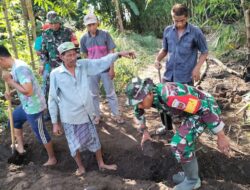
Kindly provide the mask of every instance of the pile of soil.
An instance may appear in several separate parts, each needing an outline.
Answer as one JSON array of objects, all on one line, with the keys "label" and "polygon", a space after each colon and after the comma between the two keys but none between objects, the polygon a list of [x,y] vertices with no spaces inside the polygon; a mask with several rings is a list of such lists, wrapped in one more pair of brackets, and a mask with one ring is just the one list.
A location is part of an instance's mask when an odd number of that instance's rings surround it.
[{"label": "pile of soil", "polygon": [[[103,116],[103,120],[97,127],[103,150],[104,160],[108,163],[116,163],[118,166],[118,170],[113,172],[109,171],[99,171],[94,154],[89,152],[82,152],[83,162],[86,168],[87,172],[86,176],[79,177],[73,176],[77,166],[70,155],[66,140],[64,136],[58,137],[53,136],[54,146],[55,152],[58,159],[58,165],[51,167],[43,167],[42,165],[47,159],[46,152],[36,140],[27,123],[24,128],[24,136],[25,142],[28,146],[27,160],[29,161],[27,165],[18,166],[7,164],[7,158],[11,155],[10,142],[10,130],[4,130],[0,132],[0,189],[7,190],[34,189],[38,190],[51,189],[82,189],[86,188],[100,190],[164,190],[171,189],[174,185],[171,178],[173,174],[181,170],[180,166],[174,158],[170,150],[169,142],[172,135],[169,131],[166,136],[153,136],[154,142],[145,144],[143,152],[140,143],[141,137],[135,127],[133,116],[133,111],[131,107],[122,106],[121,111],[126,122],[121,125],[117,124],[110,118],[108,105],[104,102],[102,108]],[[202,187],[199,189],[206,190],[222,189],[245,190],[250,189],[250,127],[242,125],[243,120],[242,113],[236,116],[235,114],[244,104],[242,101],[242,95],[249,91],[250,86],[240,78],[222,71],[215,63],[209,63],[209,68],[205,78],[199,87],[215,95],[222,109],[222,117],[226,124],[225,131],[229,137],[233,148],[231,152],[232,156],[229,158],[219,152],[216,147],[216,137],[206,131],[200,138],[197,148],[197,153],[202,181]],[[158,114],[155,110],[151,109],[146,113],[148,127],[152,135],[160,123]],[[152,76],[157,83],[158,77],[156,71],[151,64],[140,76]],[[123,95],[119,97],[120,105],[125,105],[125,98]],[[47,126],[50,132],[52,127],[48,121]]]}]

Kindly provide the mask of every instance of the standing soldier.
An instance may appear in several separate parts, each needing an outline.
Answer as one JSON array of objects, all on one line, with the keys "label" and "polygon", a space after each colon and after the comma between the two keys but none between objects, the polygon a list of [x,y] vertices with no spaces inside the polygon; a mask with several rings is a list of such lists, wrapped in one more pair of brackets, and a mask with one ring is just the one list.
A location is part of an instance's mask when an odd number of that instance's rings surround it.
[{"label": "standing soldier", "polygon": [[50,29],[47,30],[42,33],[42,39],[41,60],[41,64],[39,69],[39,73],[43,75],[43,71],[48,73],[47,78],[45,83],[44,92],[47,101],[48,96],[49,84],[49,75],[50,71],[57,67],[61,65],[61,59],[59,58],[59,54],[57,50],[58,46],[64,42],[68,42],[69,41],[73,42],[76,47],[80,46],[79,45],[75,34],[71,29],[67,28],[62,25],[62,18],[58,16],[56,12],[52,11],[49,11],[47,15],[47,20],[46,20],[50,25]]}]

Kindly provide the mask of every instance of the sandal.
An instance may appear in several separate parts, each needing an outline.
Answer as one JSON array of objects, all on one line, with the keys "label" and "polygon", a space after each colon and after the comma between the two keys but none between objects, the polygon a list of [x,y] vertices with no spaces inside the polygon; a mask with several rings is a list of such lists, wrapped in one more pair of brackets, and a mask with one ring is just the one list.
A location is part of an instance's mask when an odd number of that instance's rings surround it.
[{"label": "sandal", "polygon": [[121,116],[119,115],[115,116],[113,116],[113,118],[118,124],[122,124],[125,123],[125,122]]}]

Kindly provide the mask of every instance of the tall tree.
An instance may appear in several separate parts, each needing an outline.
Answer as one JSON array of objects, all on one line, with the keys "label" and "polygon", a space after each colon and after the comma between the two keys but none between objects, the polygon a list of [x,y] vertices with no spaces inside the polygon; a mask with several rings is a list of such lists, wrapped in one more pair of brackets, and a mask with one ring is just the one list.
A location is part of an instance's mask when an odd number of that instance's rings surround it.
[{"label": "tall tree", "polygon": [[117,0],[113,0],[115,6],[116,16],[118,24],[119,30],[120,32],[124,32],[124,28],[121,15],[119,4],[119,1]]},{"label": "tall tree", "polygon": [[28,15],[26,5],[25,0],[20,0],[22,8],[22,14],[24,21],[24,22],[26,33],[27,38],[28,42],[29,48],[31,59],[31,65],[34,70],[35,68],[35,64],[33,52],[32,42],[31,41],[29,31],[27,15]]},{"label": "tall tree", "polygon": [[6,22],[7,31],[8,31],[9,38],[11,42],[15,57],[18,58],[18,54],[14,38],[13,37],[13,36],[11,28],[11,24],[8,17],[8,8],[5,0],[2,0],[2,4],[3,8],[4,18]]},{"label": "tall tree", "polygon": [[32,29],[32,33],[34,41],[36,38],[36,27],[34,15],[33,11],[32,4],[31,0],[26,0],[25,3],[26,1],[26,5],[29,19],[31,23]]}]

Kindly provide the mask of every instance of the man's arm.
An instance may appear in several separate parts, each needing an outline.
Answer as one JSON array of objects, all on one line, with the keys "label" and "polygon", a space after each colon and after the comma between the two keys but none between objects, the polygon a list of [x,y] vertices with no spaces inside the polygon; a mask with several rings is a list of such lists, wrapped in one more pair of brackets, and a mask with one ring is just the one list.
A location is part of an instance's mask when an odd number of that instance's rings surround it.
[{"label": "man's arm", "polygon": [[56,76],[55,78],[55,74],[53,71],[50,75],[50,85],[49,92],[48,103],[48,107],[51,118],[52,124],[57,124],[58,122],[58,115],[59,117],[58,113],[59,109],[58,104],[57,85]]},{"label": "man's arm", "polygon": [[200,69],[203,63],[205,62],[208,55],[208,53],[204,53],[200,54],[200,55],[198,59],[198,61],[192,72],[192,77],[194,81],[196,81],[200,80]]},{"label": "man's arm", "polygon": [[203,63],[205,62],[208,55],[208,48],[205,36],[204,35],[200,29],[196,29],[198,30],[195,30],[196,39],[195,40],[195,44],[196,44],[198,49],[201,53],[198,59],[197,63],[192,72],[192,77],[194,81],[198,81],[200,78],[200,69]]},{"label": "man's arm", "polygon": [[163,58],[167,55],[167,52],[163,47],[159,52],[155,60],[155,64],[154,62],[156,69],[161,69],[162,67],[161,63],[160,63]]},{"label": "man's arm", "polygon": [[82,64],[83,67],[86,67],[87,74],[90,75],[96,75],[108,69],[110,66],[112,64],[120,57],[135,58],[135,56],[134,52],[123,51],[121,52],[109,54],[108,55],[103,57],[99,59],[86,59],[80,60]]},{"label": "man's arm", "polygon": [[55,73],[51,73],[50,78],[50,87],[49,91],[48,106],[49,112],[51,117],[51,121],[53,125],[53,133],[57,136],[59,136],[64,133],[63,132],[61,126],[61,125],[58,120],[59,116],[58,96],[57,91],[58,91],[57,87],[57,83],[55,75]]},{"label": "man's arm", "polygon": [[[111,79],[112,80],[115,76],[114,64],[113,64],[110,66],[109,75]],[[111,49],[110,51],[109,49],[109,54],[112,53],[116,52],[113,50],[115,49]]]},{"label": "man's arm", "polygon": [[142,133],[141,146],[142,146],[145,141],[150,140],[151,140],[151,138],[146,126],[146,122],[144,114],[145,114],[145,111],[144,110],[139,108],[137,104],[134,108],[134,115],[137,121],[138,126],[139,124],[139,129],[138,129],[140,133]]},{"label": "man's arm", "polygon": [[5,81],[9,85],[13,88],[14,88],[19,92],[22,94],[24,94],[26,96],[32,96],[33,92],[33,89],[32,82],[30,82],[28,81],[20,84],[13,80],[12,75],[8,72],[4,71],[2,75],[2,76]]},{"label": "man's arm", "polygon": [[230,144],[228,139],[224,133],[224,131],[222,130],[220,131],[217,133],[216,132],[217,137],[217,141],[218,149],[223,153],[228,156],[230,156]]},{"label": "man's arm", "polygon": [[88,56],[88,51],[86,46],[85,45],[86,41],[85,43],[86,39],[86,37],[84,36],[82,36],[80,40],[80,53],[82,58],[87,58]]}]

